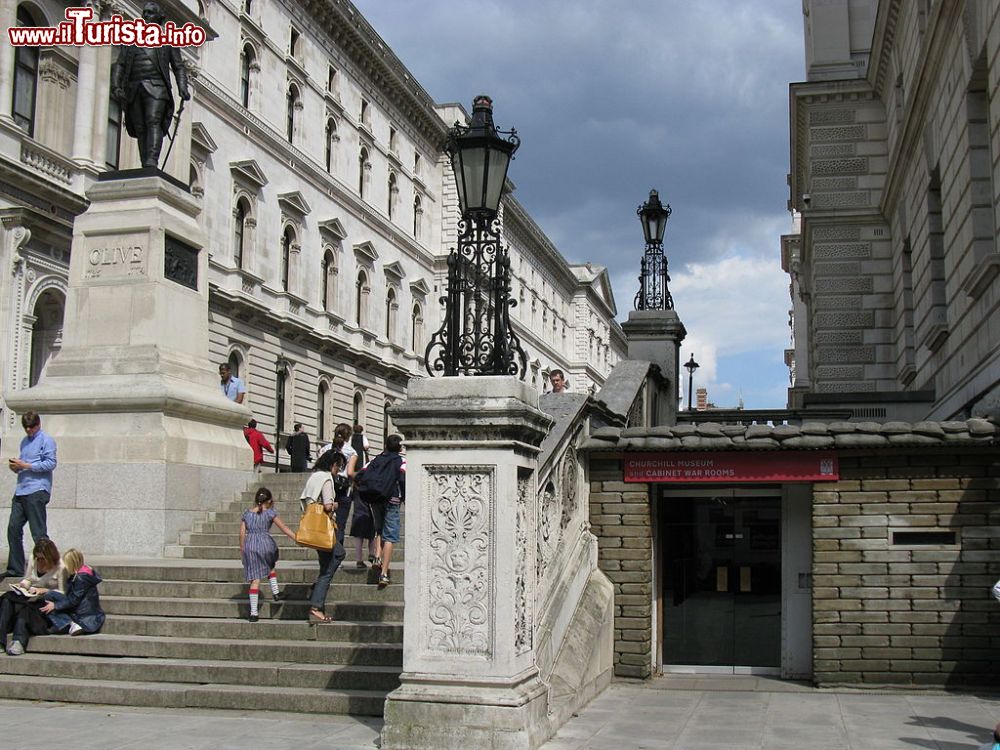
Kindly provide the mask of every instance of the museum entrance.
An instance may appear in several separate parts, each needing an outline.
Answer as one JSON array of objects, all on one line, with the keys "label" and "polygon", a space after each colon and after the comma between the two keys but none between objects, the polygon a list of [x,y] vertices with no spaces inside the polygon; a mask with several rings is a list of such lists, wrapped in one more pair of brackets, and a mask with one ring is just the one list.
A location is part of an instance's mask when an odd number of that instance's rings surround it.
[{"label": "museum entrance", "polygon": [[662,661],[665,671],[698,671],[722,673],[778,673],[781,665],[781,491],[756,489],[747,492],[721,488],[717,490],[673,491],[658,504],[659,533],[662,567]]}]

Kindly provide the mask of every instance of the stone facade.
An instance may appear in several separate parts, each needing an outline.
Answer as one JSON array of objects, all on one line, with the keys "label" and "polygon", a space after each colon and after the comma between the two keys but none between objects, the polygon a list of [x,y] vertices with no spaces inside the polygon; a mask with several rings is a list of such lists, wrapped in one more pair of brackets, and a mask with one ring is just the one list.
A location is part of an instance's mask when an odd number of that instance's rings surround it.
[{"label": "stone facade", "polygon": [[[209,359],[230,362],[249,386],[247,402],[265,434],[286,433],[299,421],[314,439],[328,440],[337,421],[361,421],[376,449],[392,426],[387,410],[405,397],[408,379],[424,375],[423,350],[439,322],[447,253],[454,244],[458,209],[453,180],[440,146],[450,124],[467,115],[459,105],[437,105],[351,3],[204,3],[200,20],[180,3],[164,3],[171,18],[209,26],[217,36],[201,47],[183,50],[193,88],[165,171],[192,189],[209,259]],[[61,345],[71,240],[76,216],[86,208],[85,192],[103,170],[136,166],[135,144],[121,128],[108,94],[112,48],[53,48],[40,51],[33,122],[13,119],[14,77],[21,91],[31,87],[6,36],[0,43],[0,265],[12,271],[0,276],[0,352],[6,392],[32,386]],[[605,271],[570,265],[512,195],[506,198],[504,234],[511,247],[514,286],[521,300],[512,317],[532,365],[529,378],[540,391],[550,368],[562,367],[581,390],[598,387],[626,350]],[[19,14],[33,25],[47,26],[63,19],[64,3],[2,1],[4,27],[15,25]],[[104,1],[90,4],[105,18],[122,8]],[[15,413],[7,407],[2,431],[18,433]],[[278,425],[278,389],[284,392],[283,423]],[[497,119],[507,124],[500,101]]]},{"label": "stone facade", "polygon": [[[813,486],[813,595],[814,679],[818,685],[871,684],[944,685],[991,685],[1000,671],[998,604],[986,594],[996,578],[1000,555],[1000,466],[995,451],[966,450],[959,455],[890,453],[840,457],[840,482]],[[899,532],[953,532],[954,543],[920,544],[899,539]]]},{"label": "stone facade", "polygon": [[792,278],[795,343],[787,360],[793,372],[789,406],[851,407],[856,416],[881,420],[953,419],[981,413],[1000,382],[1000,339],[987,322],[1000,314],[998,226],[995,214],[1000,192],[994,176],[1000,147],[1000,80],[995,69],[1000,42],[1000,7],[981,2],[915,3],[902,1],[830,2],[805,2],[807,81],[791,85],[791,209],[801,218],[784,266]]},{"label": "stone facade", "polygon": [[616,676],[645,678],[651,675],[653,636],[651,628],[653,539],[648,485],[623,483],[621,461],[594,459],[590,465],[590,513],[591,531],[599,540],[599,567],[614,584],[614,668]]}]

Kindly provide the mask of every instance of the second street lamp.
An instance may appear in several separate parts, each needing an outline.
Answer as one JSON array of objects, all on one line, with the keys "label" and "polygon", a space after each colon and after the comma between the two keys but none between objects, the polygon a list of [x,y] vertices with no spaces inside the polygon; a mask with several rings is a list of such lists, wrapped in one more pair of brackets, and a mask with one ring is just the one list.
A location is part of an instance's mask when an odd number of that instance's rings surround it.
[{"label": "second street lamp", "polygon": [[695,360],[692,353],[688,362],[683,365],[689,374],[688,405],[688,411],[692,411],[693,373],[699,368],[699,364]]},{"label": "second street lamp", "polygon": [[468,127],[457,123],[449,132],[446,148],[455,178],[462,218],[459,223],[458,246],[449,253],[444,320],[440,329],[432,336],[424,354],[429,375],[517,375],[523,379],[527,369],[526,356],[510,322],[509,311],[516,303],[510,296],[510,263],[507,249],[501,242],[498,212],[509,163],[520,142],[515,130],[499,131],[492,121],[492,99],[482,94],[474,100],[472,117]]},{"label": "second street lamp", "polygon": [[654,188],[649,194],[647,201],[636,210],[642,224],[646,247],[641,263],[640,288],[636,296],[634,304],[636,310],[673,310],[673,301],[668,288],[669,277],[667,269],[667,262],[663,252],[663,237],[667,221],[672,212],[670,206],[662,204],[657,192]]}]

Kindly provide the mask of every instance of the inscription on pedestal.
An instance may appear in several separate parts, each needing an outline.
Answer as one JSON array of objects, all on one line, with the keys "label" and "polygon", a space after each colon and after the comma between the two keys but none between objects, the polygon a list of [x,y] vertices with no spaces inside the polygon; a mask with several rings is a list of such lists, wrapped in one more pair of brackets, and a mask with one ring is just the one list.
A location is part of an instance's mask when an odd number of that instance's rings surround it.
[{"label": "inscription on pedestal", "polygon": [[135,237],[124,236],[104,239],[94,237],[95,246],[87,251],[83,277],[83,281],[96,281],[113,280],[126,278],[145,277],[147,273],[147,249],[144,243],[144,237],[136,235]]}]

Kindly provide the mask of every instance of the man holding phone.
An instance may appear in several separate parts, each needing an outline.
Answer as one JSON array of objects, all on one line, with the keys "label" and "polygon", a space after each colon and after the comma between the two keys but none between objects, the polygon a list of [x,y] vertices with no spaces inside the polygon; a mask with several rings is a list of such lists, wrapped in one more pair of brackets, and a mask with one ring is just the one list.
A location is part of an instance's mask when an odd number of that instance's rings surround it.
[{"label": "man holding phone", "polygon": [[46,507],[51,495],[53,471],[57,464],[55,440],[41,430],[41,418],[33,411],[27,411],[22,416],[21,420],[26,436],[21,440],[19,457],[8,459],[9,469],[18,476],[12,502],[7,534],[9,553],[6,571],[2,577],[24,577],[26,562],[23,547],[23,526],[28,522],[34,542],[47,538]]}]

